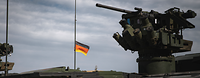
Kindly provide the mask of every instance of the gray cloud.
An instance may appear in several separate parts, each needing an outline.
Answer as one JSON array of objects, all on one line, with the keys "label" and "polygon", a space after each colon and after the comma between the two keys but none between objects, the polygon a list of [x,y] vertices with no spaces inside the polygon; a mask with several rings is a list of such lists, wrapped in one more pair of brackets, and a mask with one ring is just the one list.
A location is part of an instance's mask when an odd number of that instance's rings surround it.
[{"label": "gray cloud", "polygon": [[[15,62],[15,66],[11,72],[21,72],[38,69],[59,66],[70,66],[70,68],[73,68],[73,64],[74,28],[74,0],[13,0],[9,0],[9,43],[14,46],[14,52],[11,57],[10,56],[8,61]],[[83,70],[93,70],[97,64],[99,70],[112,70],[128,72],[137,72],[137,65],[136,60],[137,56],[137,52],[132,54],[130,51],[124,51],[112,37],[113,33],[117,32],[121,32],[123,30],[118,22],[121,18],[122,13],[105,9],[99,8],[95,6],[96,3],[100,3],[118,7],[130,10],[134,10],[134,6],[139,7],[146,11],[154,10],[162,13],[166,10],[173,7],[179,7],[185,11],[191,9],[198,13],[197,15],[200,13],[199,6],[200,1],[192,0],[163,0],[165,1],[157,0],[150,1],[148,0],[129,0],[125,1],[119,0],[87,0],[85,1],[77,0],[77,40],[90,46],[91,47],[87,57],[80,53],[77,53],[77,67],[79,67]],[[196,28],[192,30],[190,29],[185,30],[184,34],[184,38],[191,40],[194,40],[194,45],[191,52],[199,51],[199,39],[199,23],[200,17],[198,16],[195,18],[188,20],[195,24]],[[0,41],[1,43],[5,42],[5,22],[6,0],[2,0],[0,3]],[[4,57],[1,58],[4,59]]]}]

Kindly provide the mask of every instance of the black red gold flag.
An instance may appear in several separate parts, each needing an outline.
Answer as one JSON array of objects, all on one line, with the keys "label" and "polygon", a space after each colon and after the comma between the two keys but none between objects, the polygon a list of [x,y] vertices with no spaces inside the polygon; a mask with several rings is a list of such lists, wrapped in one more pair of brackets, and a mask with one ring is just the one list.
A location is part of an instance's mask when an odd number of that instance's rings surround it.
[{"label": "black red gold flag", "polygon": [[76,40],[76,44],[75,47],[76,45],[75,50],[76,52],[80,52],[84,54],[86,57],[89,49],[89,46],[81,43],[77,41]]}]

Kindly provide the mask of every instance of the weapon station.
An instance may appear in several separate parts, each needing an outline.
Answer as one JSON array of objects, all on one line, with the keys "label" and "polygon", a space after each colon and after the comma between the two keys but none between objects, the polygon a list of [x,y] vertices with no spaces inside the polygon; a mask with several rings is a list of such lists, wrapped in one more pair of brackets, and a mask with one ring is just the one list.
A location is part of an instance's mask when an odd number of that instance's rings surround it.
[{"label": "weapon station", "polygon": [[[4,44],[0,43],[0,71],[5,71],[6,66],[6,62],[2,62],[2,61],[1,57],[6,56],[6,46],[8,47],[8,52],[7,50],[8,55],[12,54],[13,52],[13,46],[8,44],[6,45],[6,43],[2,43]],[[12,62],[7,62],[7,70],[12,70],[12,69],[14,65],[14,63]]]},{"label": "weapon station", "polygon": [[175,57],[171,54],[175,53],[179,53],[182,52],[191,51],[191,46],[192,48],[193,41],[183,39],[183,37],[182,30],[188,28],[195,28],[195,26],[186,19],[190,18],[194,18],[196,15],[195,11],[189,10],[186,12],[180,11],[180,8],[175,7],[170,9],[166,10],[164,14],[160,13],[156,11],[152,10],[150,12],[144,11],[142,11],[142,8],[136,8],[138,7],[133,8],[137,11],[131,11],[118,8],[100,4],[97,3],[96,6],[99,7],[108,9],[121,12],[126,14],[122,14],[122,18],[119,23],[123,28],[124,29],[122,32],[122,37],[118,32],[114,33],[113,38],[122,46],[125,51],[129,50],[134,51],[138,51],[139,57],[137,59],[139,71],[140,74],[159,74],[175,72],[178,70],[176,70],[175,61]]}]

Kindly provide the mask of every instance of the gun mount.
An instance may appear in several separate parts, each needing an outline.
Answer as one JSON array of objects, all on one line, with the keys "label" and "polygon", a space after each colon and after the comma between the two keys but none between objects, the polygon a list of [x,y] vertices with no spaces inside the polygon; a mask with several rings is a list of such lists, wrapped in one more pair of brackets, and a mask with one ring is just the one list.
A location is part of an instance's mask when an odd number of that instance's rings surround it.
[{"label": "gun mount", "polygon": [[189,10],[186,12],[180,11],[180,9],[176,7],[166,10],[164,14],[151,10],[150,12],[144,11],[143,12],[141,8],[136,8],[134,9],[138,11],[131,11],[118,8],[100,4],[97,3],[96,6],[99,7],[108,9],[125,13],[127,14],[122,14],[122,21],[121,19],[119,23],[123,27],[122,36],[118,33],[119,32],[114,33],[113,38],[123,47],[125,51],[129,50],[134,51],[138,51],[139,57],[137,60],[139,68],[139,73],[148,74],[157,74],[174,72],[176,71],[175,66],[175,59],[172,53],[176,53],[180,52],[191,51],[191,49],[193,42],[188,40],[184,40],[183,37],[182,30],[188,28],[195,28],[195,26],[186,19],[190,18],[194,18],[196,15],[195,11]]}]

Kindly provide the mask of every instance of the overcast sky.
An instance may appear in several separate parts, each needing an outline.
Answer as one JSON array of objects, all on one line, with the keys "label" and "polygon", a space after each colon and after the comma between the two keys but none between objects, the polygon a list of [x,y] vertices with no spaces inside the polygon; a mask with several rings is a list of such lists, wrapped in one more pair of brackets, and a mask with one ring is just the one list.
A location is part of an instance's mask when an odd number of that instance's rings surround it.
[{"label": "overcast sky", "polygon": [[[68,66],[73,69],[74,57],[74,5],[75,0],[9,0],[9,42],[14,48],[14,52],[11,57],[8,57],[9,62],[15,62],[14,68],[10,72],[18,73],[38,69],[55,67],[60,66]],[[187,29],[183,31],[184,39],[193,40],[194,42],[193,47],[191,52],[199,52],[200,34],[199,28],[200,22],[200,18],[198,15],[200,15],[200,0],[77,0],[77,41],[81,42],[90,46],[90,49],[87,56],[81,53],[77,53],[77,67],[80,67],[81,70],[94,70],[96,65],[98,68],[98,70],[113,70],[127,72],[138,72],[137,64],[136,60],[138,56],[137,52],[133,53],[133,54],[129,51],[124,51],[122,47],[112,38],[113,33],[117,32],[121,32],[123,30],[119,23],[118,23],[121,19],[121,15],[122,13],[105,9],[99,8],[95,6],[96,3],[100,3],[130,10],[134,10],[134,7],[139,7],[146,11],[154,10],[162,13],[166,10],[173,7],[177,7],[181,8],[185,12],[189,9],[194,10],[197,14],[197,17],[189,20],[192,23],[197,27],[194,29]],[[6,20],[6,0],[0,0],[0,42],[5,44],[6,40],[5,36]],[[5,57],[2,57],[3,61],[5,61]]]}]

